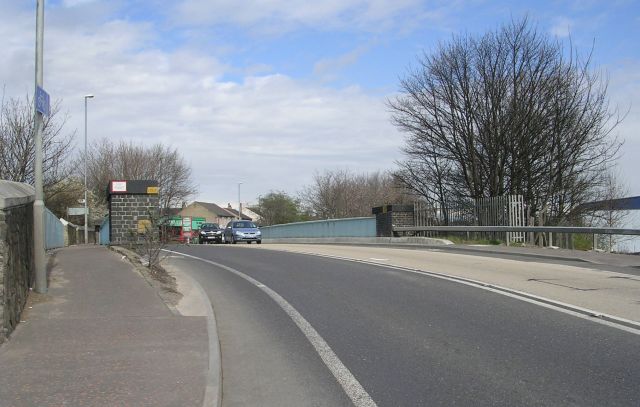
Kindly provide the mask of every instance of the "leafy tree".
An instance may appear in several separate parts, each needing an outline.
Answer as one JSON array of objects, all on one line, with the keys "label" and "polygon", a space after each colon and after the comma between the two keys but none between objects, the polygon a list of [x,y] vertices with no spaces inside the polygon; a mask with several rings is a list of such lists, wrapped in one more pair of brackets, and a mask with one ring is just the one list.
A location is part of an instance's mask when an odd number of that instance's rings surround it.
[{"label": "leafy tree", "polygon": [[261,224],[266,226],[269,225],[282,224],[306,220],[305,215],[301,212],[300,201],[290,196],[282,191],[271,191],[267,195],[259,197],[258,205],[254,209],[261,217]]}]

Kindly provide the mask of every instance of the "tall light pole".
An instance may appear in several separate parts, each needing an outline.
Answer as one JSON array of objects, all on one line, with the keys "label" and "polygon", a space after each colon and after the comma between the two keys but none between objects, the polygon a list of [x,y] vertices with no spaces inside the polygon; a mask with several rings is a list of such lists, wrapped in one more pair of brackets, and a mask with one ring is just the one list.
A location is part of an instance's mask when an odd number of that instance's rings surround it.
[{"label": "tall light pole", "polygon": [[95,96],[91,94],[89,94],[84,96],[85,129],[84,134],[84,243],[88,245],[88,216],[87,193],[87,163],[88,159],[87,154],[87,100]]},{"label": "tall light pole", "polygon": [[242,211],[241,204],[241,194],[240,194],[242,182],[239,182],[238,185],[238,201],[239,205],[238,212],[238,220],[242,220],[241,209]]},{"label": "tall light pole", "polygon": [[[35,199],[33,205],[34,260],[35,276],[35,288],[38,293],[47,293],[47,281],[45,257],[44,201],[43,186],[43,155],[42,146],[43,114],[37,107],[37,97],[34,97],[35,117],[35,137],[34,142],[35,152],[34,167]],[[36,95],[43,85],[43,51],[44,29],[44,0],[37,0],[36,23],[35,87]]]}]

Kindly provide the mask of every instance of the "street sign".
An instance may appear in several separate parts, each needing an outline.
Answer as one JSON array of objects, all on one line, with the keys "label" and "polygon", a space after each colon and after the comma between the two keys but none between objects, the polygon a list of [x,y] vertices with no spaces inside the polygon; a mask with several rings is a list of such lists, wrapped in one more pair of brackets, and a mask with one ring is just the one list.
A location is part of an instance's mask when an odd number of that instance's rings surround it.
[{"label": "street sign", "polygon": [[35,99],[36,111],[48,116],[50,112],[50,97],[48,93],[44,89],[37,85]]},{"label": "street sign", "polygon": [[85,208],[81,207],[79,208],[68,208],[67,210],[68,216],[73,216],[84,215],[85,213]]},{"label": "street sign", "polygon": [[182,219],[183,225],[182,223],[183,228],[183,232],[190,232],[191,230],[191,217],[183,217]]}]

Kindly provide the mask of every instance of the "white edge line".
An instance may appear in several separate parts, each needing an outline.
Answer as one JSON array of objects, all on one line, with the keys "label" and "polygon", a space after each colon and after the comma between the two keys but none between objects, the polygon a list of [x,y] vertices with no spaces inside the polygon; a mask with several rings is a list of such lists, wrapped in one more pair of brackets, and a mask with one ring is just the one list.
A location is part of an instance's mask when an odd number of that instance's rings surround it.
[{"label": "white edge line", "polygon": [[175,253],[207,263],[223,269],[232,273],[246,280],[264,292],[275,301],[299,328],[314,348],[326,366],[330,371],[356,407],[377,407],[377,405],[359,382],[342,362],[327,343],[306,319],[290,304],[280,295],[267,286],[247,275],[239,271],[216,262],[191,255],[179,252],[163,249],[165,251]]},{"label": "white edge line", "polygon": [[640,335],[640,328],[635,328],[609,321],[601,318],[605,318],[636,326],[640,326],[639,322],[607,314],[597,311],[554,300],[544,297],[493,284],[471,279],[464,278],[426,270],[422,270],[389,264],[383,264],[360,259],[351,258],[333,255],[287,250],[280,250],[285,252],[324,257],[353,262],[394,269],[446,280],[493,292],[499,294],[560,312],[586,320],[622,330],[633,334]]}]

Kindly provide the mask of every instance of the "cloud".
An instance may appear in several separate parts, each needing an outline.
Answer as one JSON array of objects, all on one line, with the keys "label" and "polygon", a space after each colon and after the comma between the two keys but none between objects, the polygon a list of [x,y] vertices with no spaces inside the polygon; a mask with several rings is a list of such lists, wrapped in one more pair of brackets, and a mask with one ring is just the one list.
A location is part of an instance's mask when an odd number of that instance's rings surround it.
[{"label": "cloud", "polygon": [[378,0],[327,0],[311,2],[304,0],[238,0],[234,1],[224,0],[184,0],[175,6],[173,14],[178,22],[185,24],[199,24],[203,25],[229,23],[247,27],[258,31],[285,32],[301,27],[310,27],[322,29],[349,29],[353,28],[373,30],[387,29],[396,25],[397,16],[419,10],[423,7],[419,0],[398,0],[394,1]]},{"label": "cloud", "polygon": [[[90,93],[96,95],[88,104],[88,136],[90,141],[105,137],[115,141],[125,140],[148,145],[159,142],[178,148],[191,165],[195,180],[200,186],[199,199],[221,202],[235,200],[237,182],[243,181],[243,200],[255,201],[258,196],[277,189],[294,193],[310,182],[315,170],[348,167],[362,172],[393,167],[401,137],[388,121],[383,95],[372,95],[353,85],[336,89],[270,72],[267,66],[250,67],[247,76],[237,81],[225,80],[225,74],[243,71],[193,49],[181,48],[162,50],[154,47],[157,35],[152,24],[115,19],[92,27],[82,22],[69,25],[63,8],[50,11],[45,42],[45,86],[54,100],[62,98],[62,109],[71,115],[64,130],[84,129],[84,95]],[[0,56],[11,66],[0,66],[2,78],[9,78],[8,94],[16,97],[33,91],[33,44],[29,34],[33,19],[29,12],[0,23],[0,33],[6,41]]]},{"label": "cloud", "polygon": [[565,38],[570,36],[571,32],[574,27],[574,23],[572,20],[565,17],[557,17],[553,19],[553,24],[550,29],[550,33],[555,36],[559,38]]},{"label": "cloud", "polygon": [[622,155],[619,162],[622,175],[629,187],[629,193],[633,196],[640,196],[640,178],[636,177],[638,166],[638,159],[640,155],[640,60],[626,60],[609,67],[609,74],[610,78],[608,92],[612,108],[617,108],[621,114],[627,113],[625,119],[616,129],[613,133],[624,139],[625,143],[621,151]]},{"label": "cloud", "polygon": [[333,58],[328,58],[322,59],[315,63],[313,71],[315,75],[325,80],[331,80],[335,78],[336,72],[341,70],[348,66],[355,64],[363,54],[367,52],[370,46],[360,46],[346,53]]}]

